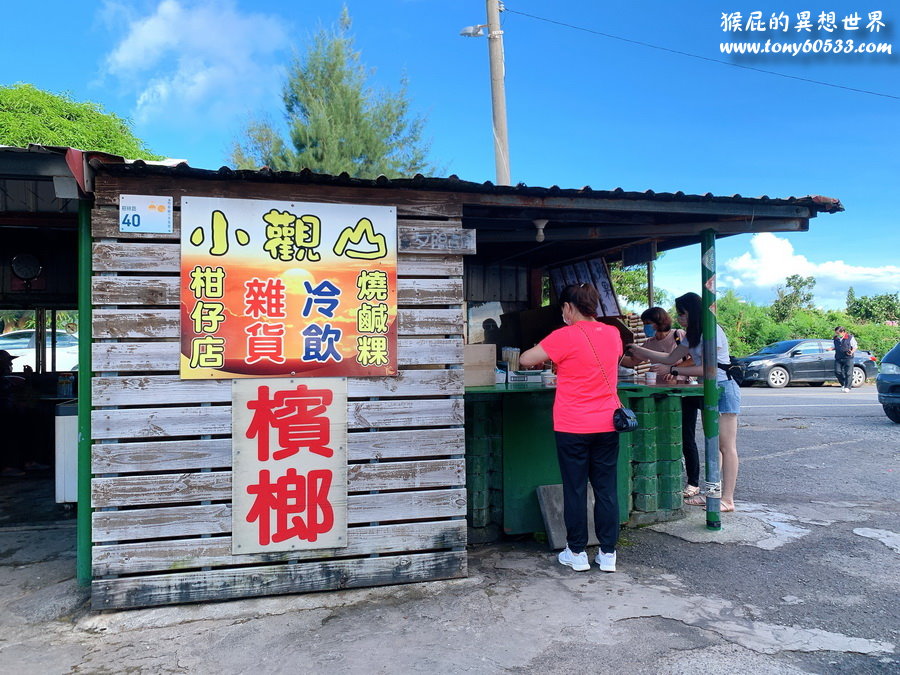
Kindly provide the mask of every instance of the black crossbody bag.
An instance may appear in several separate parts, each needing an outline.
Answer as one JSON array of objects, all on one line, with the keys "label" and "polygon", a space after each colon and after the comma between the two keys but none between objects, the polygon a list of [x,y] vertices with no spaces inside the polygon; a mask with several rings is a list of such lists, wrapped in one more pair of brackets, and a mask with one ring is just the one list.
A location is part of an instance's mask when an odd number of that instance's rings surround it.
[{"label": "black crossbody bag", "polygon": [[584,335],[594,355],[608,388],[614,397],[618,405],[613,414],[613,422],[615,430],[621,433],[635,431],[638,427],[638,421],[635,413],[629,408],[622,406],[616,391],[611,386],[607,376],[594,347],[587,334],[581,326],[578,326],[581,331]]}]

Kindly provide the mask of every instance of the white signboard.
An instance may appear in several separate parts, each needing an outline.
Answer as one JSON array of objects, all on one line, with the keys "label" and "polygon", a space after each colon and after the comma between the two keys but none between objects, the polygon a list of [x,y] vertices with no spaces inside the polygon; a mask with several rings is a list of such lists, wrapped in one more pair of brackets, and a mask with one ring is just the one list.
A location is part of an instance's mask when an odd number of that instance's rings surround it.
[{"label": "white signboard", "polygon": [[339,548],[347,546],[347,378],[272,378],[268,379],[235,379],[232,386],[233,460],[232,487],[232,553],[239,554]]},{"label": "white signboard", "polygon": [[173,233],[173,199],[169,197],[121,194],[119,210],[119,231],[125,233],[139,232],[144,233]]}]

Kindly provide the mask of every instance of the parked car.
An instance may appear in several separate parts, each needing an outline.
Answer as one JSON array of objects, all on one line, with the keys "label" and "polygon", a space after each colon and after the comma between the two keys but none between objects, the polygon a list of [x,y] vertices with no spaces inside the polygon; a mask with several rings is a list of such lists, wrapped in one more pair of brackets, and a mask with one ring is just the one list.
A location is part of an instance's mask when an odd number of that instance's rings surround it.
[{"label": "parked car", "polygon": [[[757,383],[764,383],[770,387],[777,388],[785,387],[790,383],[807,383],[813,386],[820,386],[826,382],[837,381],[834,369],[834,353],[832,340],[800,339],[777,342],[766,346],[753,354],[735,360],[742,366],[744,379],[743,384],[747,386]],[[860,387],[868,378],[875,377],[877,371],[875,358],[869,351],[857,350],[854,357],[852,388]]]},{"label": "parked car", "polygon": [[[13,372],[23,372],[25,365],[35,369],[36,359],[36,331],[31,329],[13,331],[0,335],[0,349],[5,350],[12,356],[17,357],[13,362]],[[56,335],[56,371],[72,371],[77,370],[78,360],[78,336],[57,330]],[[45,369],[49,371],[52,363],[51,350],[51,335],[47,334],[46,338]]]},{"label": "parked car", "polygon": [[880,365],[880,371],[876,378],[876,384],[879,402],[883,407],[885,413],[894,423],[900,423],[900,341],[883,358]]}]

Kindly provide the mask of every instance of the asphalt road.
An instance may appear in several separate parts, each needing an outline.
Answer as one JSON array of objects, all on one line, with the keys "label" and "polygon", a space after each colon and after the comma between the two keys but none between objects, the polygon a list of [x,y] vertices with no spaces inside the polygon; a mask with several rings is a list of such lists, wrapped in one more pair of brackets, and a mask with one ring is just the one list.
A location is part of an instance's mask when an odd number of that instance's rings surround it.
[{"label": "asphalt road", "polygon": [[[770,550],[753,545],[736,547],[696,542],[691,548],[675,545],[668,535],[646,530],[629,534],[648,579],[662,572],[674,574],[688,586],[743,606],[755,620],[900,644],[900,427],[884,415],[873,384],[843,394],[836,386],[812,387],[800,385],[783,389],[743,388],[738,444],[741,463],[736,498],[738,511],[756,508],[773,513],[774,530],[790,540]],[[785,663],[809,672],[900,672],[898,656],[875,658],[854,653],[786,651],[782,656]],[[723,514],[723,530],[730,528],[728,514]]]},{"label": "asphalt road", "polygon": [[783,389],[775,389],[757,386],[742,388],[742,417],[747,419],[789,414],[802,416],[812,419],[823,417],[860,417],[876,419],[880,417],[890,424],[877,401],[877,393],[873,384],[868,384],[844,394],[837,385],[828,384],[817,388],[804,385],[789,386]]}]

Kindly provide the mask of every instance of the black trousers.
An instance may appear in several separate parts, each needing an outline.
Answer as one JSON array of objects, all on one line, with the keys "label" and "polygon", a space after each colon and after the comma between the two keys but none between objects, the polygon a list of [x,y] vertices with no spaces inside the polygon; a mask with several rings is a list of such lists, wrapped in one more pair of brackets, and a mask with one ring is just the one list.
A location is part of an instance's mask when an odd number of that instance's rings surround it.
[{"label": "black trousers", "polygon": [[556,432],[558,458],[563,482],[564,502],[564,519],[567,531],[567,542],[571,552],[578,553],[584,551],[588,541],[587,520],[587,482],[592,485],[595,501],[594,512],[595,532],[602,551],[606,553],[614,552],[619,532],[619,522],[617,484],[617,465],[619,445],[618,434],[614,432],[583,434]]},{"label": "black trousers", "polygon": [[703,396],[683,396],[681,400],[682,406],[682,436],[683,452],[688,485],[699,486],[699,475],[700,471],[699,452],[696,442],[696,427],[698,412],[703,408]]},{"label": "black trousers", "polygon": [[852,384],[853,361],[849,359],[845,360],[841,359],[835,359],[835,373],[839,383],[842,388],[850,388]]}]

